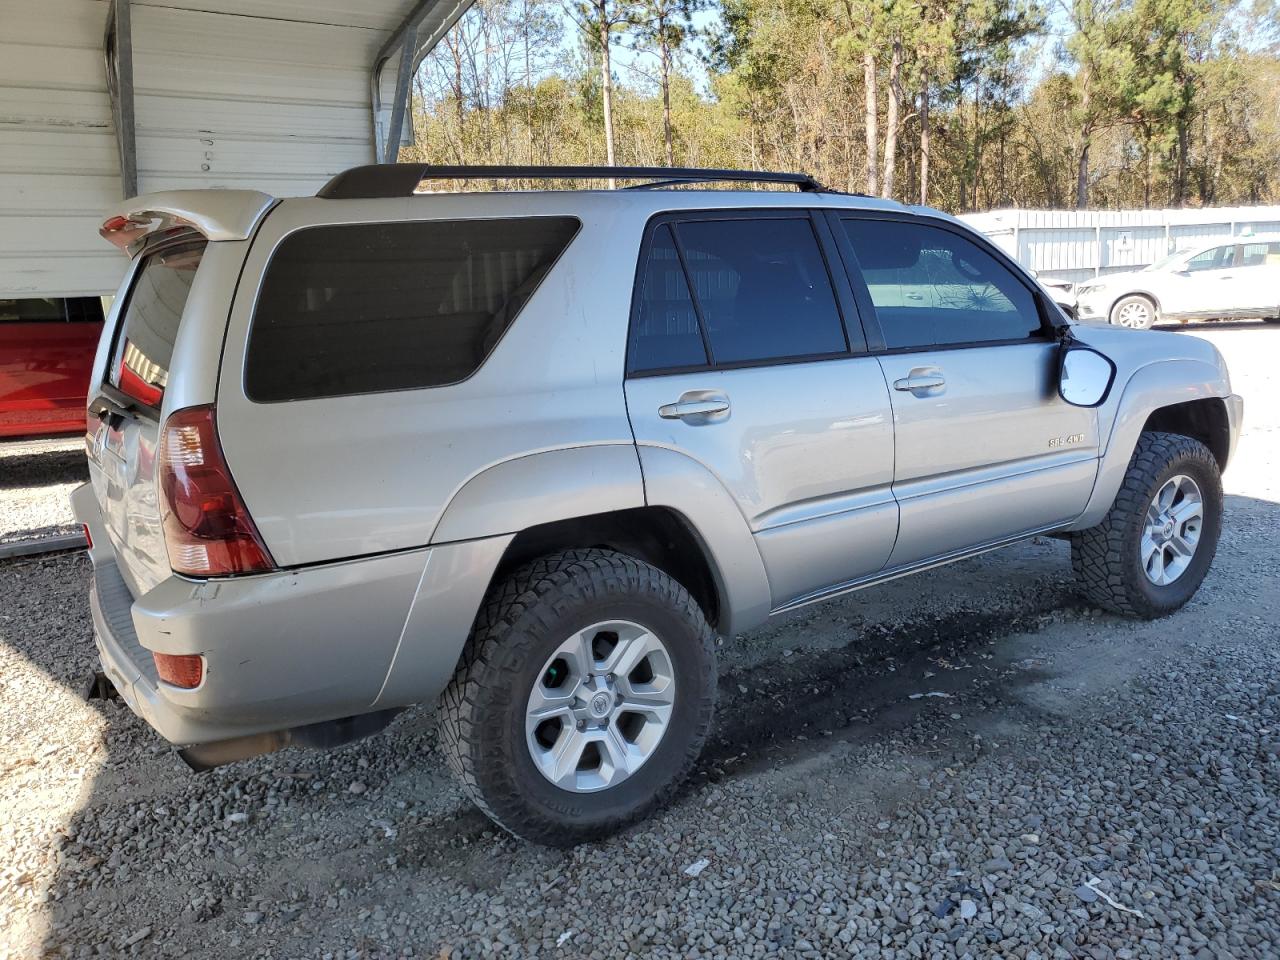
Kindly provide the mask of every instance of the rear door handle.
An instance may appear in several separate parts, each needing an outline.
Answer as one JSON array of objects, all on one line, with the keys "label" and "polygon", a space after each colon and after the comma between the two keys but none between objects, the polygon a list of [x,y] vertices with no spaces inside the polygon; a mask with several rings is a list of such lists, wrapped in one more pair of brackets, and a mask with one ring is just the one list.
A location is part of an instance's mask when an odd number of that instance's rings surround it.
[{"label": "rear door handle", "polygon": [[695,422],[705,422],[715,419],[719,419],[731,409],[727,396],[709,391],[687,391],[675,402],[661,405],[658,410],[659,416],[664,419],[677,419]]},{"label": "rear door handle", "polygon": [[936,368],[915,368],[909,372],[907,377],[896,380],[893,385],[896,391],[909,392],[918,397],[934,396],[945,392],[946,381],[941,371]]}]

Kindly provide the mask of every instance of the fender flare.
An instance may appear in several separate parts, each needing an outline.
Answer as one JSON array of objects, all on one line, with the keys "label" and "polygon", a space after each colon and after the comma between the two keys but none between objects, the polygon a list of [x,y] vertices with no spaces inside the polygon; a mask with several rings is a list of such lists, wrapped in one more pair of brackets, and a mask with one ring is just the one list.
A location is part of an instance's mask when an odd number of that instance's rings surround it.
[{"label": "fender flare", "polygon": [[645,506],[644,483],[634,445],[629,442],[563,448],[505,460],[486,468],[466,481],[447,502],[431,538],[431,543],[455,542],[516,533],[528,527],[566,519]]},{"label": "fender flare", "polygon": [[757,543],[740,508],[723,484],[706,466],[688,455],[666,447],[640,444],[636,447],[643,472],[647,505],[667,508],[681,516],[702,545],[720,598],[720,633],[726,636],[742,632],[767,621],[772,605],[768,576]]},{"label": "fender flare", "polygon": [[1100,523],[1117,495],[1143,427],[1152,413],[1161,408],[1200,399],[1221,399],[1225,404],[1230,396],[1230,386],[1216,365],[1201,360],[1172,358],[1146,364],[1135,371],[1120,390],[1112,389],[1114,407],[1109,403],[1099,410],[1100,431],[1105,431],[1108,415],[1111,425],[1102,452],[1093,492],[1084,511],[1067,530],[1082,530]]}]

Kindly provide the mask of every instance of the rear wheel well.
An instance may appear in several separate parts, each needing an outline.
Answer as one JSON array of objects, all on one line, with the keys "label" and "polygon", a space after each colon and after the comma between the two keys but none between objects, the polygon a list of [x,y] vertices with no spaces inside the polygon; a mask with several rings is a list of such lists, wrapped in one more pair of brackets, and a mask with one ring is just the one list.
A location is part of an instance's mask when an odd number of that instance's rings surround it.
[{"label": "rear wheel well", "polygon": [[527,528],[518,533],[508,546],[494,574],[493,583],[500,582],[522,565],[541,556],[566,549],[606,548],[636,557],[667,573],[687,589],[711,625],[718,624],[721,604],[717,583],[703,543],[685,519],[674,511],[661,507],[642,507],[562,520]]},{"label": "rear wheel well", "polygon": [[1203,398],[1163,407],[1151,412],[1142,431],[1159,431],[1191,437],[1203,443],[1213,454],[1221,471],[1226,468],[1230,443],[1230,428],[1225,402],[1220,398]]}]

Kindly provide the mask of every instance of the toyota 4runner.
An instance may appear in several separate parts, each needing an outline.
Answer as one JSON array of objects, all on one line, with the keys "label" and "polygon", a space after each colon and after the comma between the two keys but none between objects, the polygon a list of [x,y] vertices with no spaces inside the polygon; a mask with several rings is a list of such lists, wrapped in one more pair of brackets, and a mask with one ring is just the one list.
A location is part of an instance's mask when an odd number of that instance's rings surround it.
[{"label": "toyota 4runner", "polygon": [[[714,718],[716,634],[735,634],[802,606],[1043,533],[1069,536],[1073,565],[1089,602],[1138,618],[1170,614],[1194,594],[1213,559],[1223,510],[1220,474],[1232,455],[1243,407],[1213,346],[1189,335],[1073,326],[1027,271],[958,220],[933,210],[828,191],[804,175],[634,168],[451,168],[391,165],[351,169],[313,197],[280,200],[252,191],[175,191],[128,200],[102,228],[132,259],[97,351],[86,422],[91,481],[72,496],[91,541],[93,621],[103,672],[121,696],[198,770],[293,744],[329,747],[377,731],[405,706],[438,700],[443,748],[472,798],[498,823],[523,837],[559,845],[606,834],[644,815],[672,792],[695,761]],[[427,193],[424,185],[495,177],[632,180],[632,189]],[[670,189],[700,182],[755,181],[774,190]]]}]

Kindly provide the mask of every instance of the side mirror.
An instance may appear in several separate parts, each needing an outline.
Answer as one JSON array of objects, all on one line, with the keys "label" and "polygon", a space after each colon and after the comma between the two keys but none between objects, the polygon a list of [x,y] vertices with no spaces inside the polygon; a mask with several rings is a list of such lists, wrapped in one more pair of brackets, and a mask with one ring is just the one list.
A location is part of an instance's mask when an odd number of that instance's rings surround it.
[{"label": "side mirror", "polygon": [[1058,380],[1058,394],[1064,401],[1074,406],[1090,408],[1100,406],[1108,396],[1116,375],[1116,367],[1111,360],[1096,350],[1077,344],[1064,344],[1060,349]]}]

